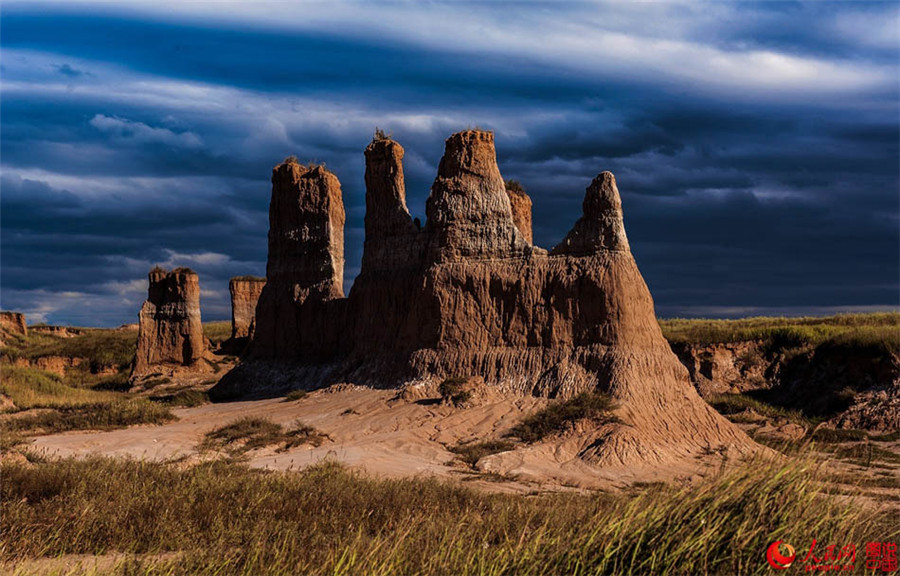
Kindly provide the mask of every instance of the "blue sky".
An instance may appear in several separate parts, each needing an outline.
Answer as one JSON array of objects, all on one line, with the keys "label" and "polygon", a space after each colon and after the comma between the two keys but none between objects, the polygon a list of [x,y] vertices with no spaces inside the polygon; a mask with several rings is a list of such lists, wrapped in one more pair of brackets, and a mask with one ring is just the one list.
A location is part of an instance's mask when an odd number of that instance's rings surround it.
[{"label": "blue sky", "polygon": [[900,278],[900,10],[896,2],[612,3],[394,3],[138,2],[3,3],[0,21],[0,242],[0,305],[27,313],[31,321],[106,326],[135,321],[146,292],[146,273],[153,264],[190,266],[200,273],[204,320],[229,318],[227,279],[238,274],[264,275],[270,169],[287,155],[324,162],[342,181],[346,210],[346,287],[358,271],[363,241],[364,191],[362,153],[376,126],[390,131],[404,148],[410,212],[424,219],[424,205],[448,134],[474,125],[494,130],[503,177],[520,180],[534,200],[535,243],[548,248],[560,240],[578,217],[584,189],[598,171],[613,170],[622,193],[626,226],[634,254],[663,316],[725,316],[825,313],[897,307]]}]

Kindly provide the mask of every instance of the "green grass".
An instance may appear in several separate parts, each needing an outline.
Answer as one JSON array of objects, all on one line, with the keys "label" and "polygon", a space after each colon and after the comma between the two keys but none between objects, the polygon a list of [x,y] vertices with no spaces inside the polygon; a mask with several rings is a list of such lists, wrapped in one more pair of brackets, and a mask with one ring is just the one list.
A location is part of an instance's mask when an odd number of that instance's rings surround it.
[{"label": "green grass", "polygon": [[292,428],[286,430],[283,426],[264,418],[245,417],[208,432],[199,446],[202,451],[213,450],[226,452],[232,456],[238,456],[251,450],[258,449],[273,445],[280,444],[280,452],[307,443],[319,446],[328,437],[313,428],[300,422],[296,422]]},{"label": "green grass", "polygon": [[828,345],[840,348],[863,348],[900,353],[900,312],[845,314],[827,317],[806,317],[798,318],[776,317],[757,317],[733,320],[691,319],[660,319],[660,325],[666,338],[673,344],[685,343],[698,345],[759,340],[767,344],[768,348],[781,350],[806,346]]},{"label": "green grass", "polygon": [[772,574],[763,557],[769,543],[780,538],[800,548],[815,538],[824,545],[897,540],[898,526],[889,511],[859,505],[851,500],[823,495],[815,472],[797,464],[783,466],[761,462],[696,485],[682,488],[659,486],[624,495],[554,494],[532,496],[489,494],[430,479],[376,480],[325,462],[299,473],[265,472],[219,462],[186,468],[157,463],[93,459],[52,461],[23,465],[3,461],[0,506],[4,523],[0,559],[16,562],[27,573],[26,559],[56,557],[64,554],[130,554],[120,573],[235,574],[665,574]]},{"label": "green grass", "polygon": [[449,448],[450,451],[458,455],[459,459],[470,467],[474,468],[477,462],[484,457],[493,454],[508,451],[515,448],[515,444],[511,442],[499,440],[501,441],[489,441],[465,443]]},{"label": "green grass", "polygon": [[38,408],[76,407],[114,401],[122,396],[110,392],[69,386],[58,376],[52,373],[32,368],[15,367],[5,363],[0,366],[0,392],[12,399],[18,410]]},{"label": "green grass", "polygon": [[3,354],[11,358],[24,357],[31,359],[49,356],[71,357],[84,359],[93,371],[112,366],[124,370],[132,361],[136,350],[137,332],[129,330],[125,331],[102,329],[81,328],[82,333],[68,339],[48,334],[30,333],[27,338],[15,340],[2,350]]},{"label": "green grass", "polygon": [[205,337],[209,339],[214,346],[216,346],[231,338],[232,330],[231,321],[219,321],[217,322],[211,322],[203,323],[203,332]]},{"label": "green grass", "polygon": [[536,412],[526,417],[518,424],[512,428],[508,435],[529,443],[539,441],[548,436],[564,431],[580,420],[588,419],[600,423],[617,421],[615,417],[609,412],[615,407],[608,395],[597,391],[589,391],[580,394],[568,400],[555,402]]},{"label": "green grass", "polygon": [[0,434],[15,434],[26,435],[59,433],[74,430],[107,430],[126,427],[139,424],[162,424],[175,418],[166,407],[143,398],[119,399],[110,402],[91,404],[80,404],[76,406],[60,406],[53,410],[27,414],[0,422]]}]

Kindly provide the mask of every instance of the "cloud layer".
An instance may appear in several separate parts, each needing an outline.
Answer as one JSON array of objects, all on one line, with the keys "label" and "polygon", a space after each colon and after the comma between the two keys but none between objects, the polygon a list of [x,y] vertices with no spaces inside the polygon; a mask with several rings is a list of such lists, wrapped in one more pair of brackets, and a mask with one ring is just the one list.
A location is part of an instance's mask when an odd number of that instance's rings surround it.
[{"label": "cloud layer", "polygon": [[495,131],[503,176],[522,181],[535,203],[535,242],[550,248],[578,217],[584,188],[599,170],[617,174],[634,253],[663,315],[725,315],[832,312],[897,306],[900,271],[900,99],[900,9],[891,3],[607,4],[312,3],[292,12],[279,3],[135,3],[4,3],[0,22],[3,53],[0,119],[2,251],[2,307],[26,311],[32,319],[87,325],[113,325],[133,321],[144,295],[146,271],[154,264],[193,266],[201,275],[204,319],[228,318],[227,278],[239,274],[264,274],[270,169],[286,155],[324,162],[342,179],[347,215],[347,285],[351,284],[361,258],[364,209],[363,150],[376,126],[386,129],[405,146],[409,204],[420,218],[446,135],[475,124]]}]

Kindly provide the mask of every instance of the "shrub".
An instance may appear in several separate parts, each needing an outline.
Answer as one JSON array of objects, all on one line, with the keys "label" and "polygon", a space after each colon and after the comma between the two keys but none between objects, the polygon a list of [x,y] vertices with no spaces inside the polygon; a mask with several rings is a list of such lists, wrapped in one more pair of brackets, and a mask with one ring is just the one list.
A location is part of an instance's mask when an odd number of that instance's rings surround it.
[{"label": "shrub", "polygon": [[477,462],[484,457],[493,454],[512,450],[516,446],[512,442],[499,440],[501,441],[488,441],[462,444],[449,448],[450,451],[458,455],[461,461],[474,468]]},{"label": "shrub", "polygon": [[464,390],[463,387],[466,383],[468,379],[461,377],[452,377],[444,380],[439,386],[439,390],[442,400],[446,401],[457,407],[462,405],[469,401],[472,395],[470,391]]},{"label": "shrub", "polygon": [[289,402],[292,401],[296,401],[304,398],[308,395],[307,391],[300,389],[289,392],[285,397],[285,401]]},{"label": "shrub", "polygon": [[529,443],[538,441],[550,435],[563,431],[577,421],[587,419],[600,423],[613,422],[618,420],[610,413],[614,406],[609,395],[596,391],[587,391],[565,401],[552,403],[543,409],[526,417],[509,432],[507,436],[512,436]]},{"label": "shrub", "polygon": [[525,191],[524,187],[519,181],[514,179],[509,179],[511,180],[506,180],[505,184],[506,190],[513,192],[524,193]]}]

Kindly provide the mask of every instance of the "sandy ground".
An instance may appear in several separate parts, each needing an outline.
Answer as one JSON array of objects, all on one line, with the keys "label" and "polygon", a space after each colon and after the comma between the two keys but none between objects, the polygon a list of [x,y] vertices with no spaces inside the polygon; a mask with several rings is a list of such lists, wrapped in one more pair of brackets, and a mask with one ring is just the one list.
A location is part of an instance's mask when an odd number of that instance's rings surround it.
[{"label": "sandy ground", "polygon": [[203,405],[199,407],[173,410],[179,420],[160,426],[141,426],[105,432],[72,432],[35,438],[31,449],[52,457],[99,455],[154,460],[195,459],[213,457],[196,451],[205,433],[245,416],[264,417],[288,427],[299,421],[312,426],[331,438],[318,447],[307,445],[276,453],[274,447],[248,452],[250,466],[282,470],[298,470],[328,458],[379,477],[404,477],[431,476],[455,479],[493,491],[530,492],[536,490],[599,489],[622,489],[637,481],[688,480],[707,469],[716,469],[718,462],[691,463],[678,470],[597,469],[576,456],[580,447],[570,440],[544,443],[484,458],[476,471],[461,463],[448,448],[464,442],[498,439],[526,414],[544,405],[546,400],[533,397],[496,397],[478,406],[458,409],[433,399],[409,400],[399,398],[397,391],[345,386],[316,391],[297,401],[286,401],[282,398]]}]

